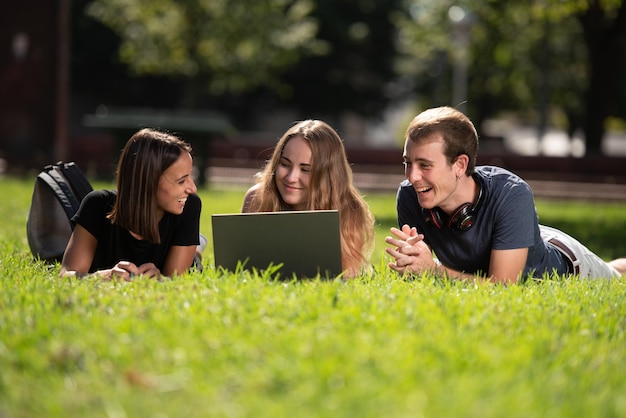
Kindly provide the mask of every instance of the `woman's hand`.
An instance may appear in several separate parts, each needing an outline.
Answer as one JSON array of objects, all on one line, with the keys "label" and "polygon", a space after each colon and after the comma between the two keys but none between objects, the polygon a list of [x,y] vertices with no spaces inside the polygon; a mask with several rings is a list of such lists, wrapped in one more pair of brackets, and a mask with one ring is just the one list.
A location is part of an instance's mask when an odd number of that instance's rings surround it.
[{"label": "woman's hand", "polygon": [[111,269],[98,272],[99,275],[106,279],[122,279],[126,281],[130,281],[137,276],[145,276],[158,279],[161,279],[161,273],[157,267],[152,263],[146,263],[138,266],[131,262],[127,261],[120,261]]}]

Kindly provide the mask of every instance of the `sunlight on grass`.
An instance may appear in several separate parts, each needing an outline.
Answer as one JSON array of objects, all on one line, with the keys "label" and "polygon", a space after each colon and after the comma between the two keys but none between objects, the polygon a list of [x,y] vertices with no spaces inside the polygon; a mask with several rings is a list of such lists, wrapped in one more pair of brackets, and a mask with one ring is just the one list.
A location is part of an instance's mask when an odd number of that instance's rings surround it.
[{"label": "sunlight on grass", "polygon": [[[168,417],[421,417],[530,417],[626,416],[626,378],[622,370],[626,357],[626,286],[624,281],[581,281],[564,278],[507,287],[483,284],[451,283],[426,275],[413,281],[399,279],[385,267],[382,238],[395,222],[394,193],[365,196],[377,218],[377,246],[373,273],[352,281],[273,281],[270,273],[254,272],[228,273],[211,268],[162,282],[140,278],[132,283],[58,279],[58,267],[32,261],[25,237],[25,221],[33,185],[26,180],[0,179],[0,190],[10,197],[0,207],[3,224],[0,243],[0,417],[100,416],[105,417],[157,416]],[[584,233],[602,255],[626,254],[622,235],[626,205],[540,201],[536,204],[543,222]],[[202,232],[210,238],[210,214],[239,211],[243,190],[203,190]],[[210,261],[211,246],[204,255]]]}]

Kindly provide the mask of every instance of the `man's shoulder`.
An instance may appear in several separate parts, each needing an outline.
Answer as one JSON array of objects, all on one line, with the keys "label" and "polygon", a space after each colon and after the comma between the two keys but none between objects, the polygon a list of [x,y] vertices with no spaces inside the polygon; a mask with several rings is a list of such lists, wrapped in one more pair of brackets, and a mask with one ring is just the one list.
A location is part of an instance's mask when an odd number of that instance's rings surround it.
[{"label": "man's shoulder", "polygon": [[403,196],[411,196],[416,194],[414,187],[408,179],[404,179],[400,184],[397,191],[397,197],[400,198]]},{"label": "man's shoulder", "polygon": [[519,177],[514,173],[509,170],[502,167],[491,165],[485,165],[481,166],[477,166],[475,169],[476,173],[486,177],[507,176],[512,176]]},{"label": "man's shoulder", "polygon": [[533,193],[529,185],[518,175],[506,169],[495,166],[481,166],[476,168],[475,172],[480,177],[482,185],[485,186],[486,193],[490,198],[489,200],[505,198],[508,200],[514,196],[528,196],[532,198]]},{"label": "man's shoulder", "polygon": [[408,188],[412,189],[413,187],[411,183],[408,179],[404,179],[400,184],[399,187],[400,189],[404,189]]},{"label": "man's shoulder", "polygon": [[509,170],[501,167],[488,165],[490,166],[476,166],[475,172],[478,176],[490,183],[505,183],[526,184],[525,180],[523,180],[520,176]]}]

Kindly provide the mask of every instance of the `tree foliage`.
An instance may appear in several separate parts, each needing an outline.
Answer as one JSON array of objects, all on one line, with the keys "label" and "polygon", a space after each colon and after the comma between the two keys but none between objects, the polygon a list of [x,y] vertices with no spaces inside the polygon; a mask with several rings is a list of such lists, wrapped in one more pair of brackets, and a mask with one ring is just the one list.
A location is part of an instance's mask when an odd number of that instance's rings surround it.
[{"label": "tree foliage", "polygon": [[270,85],[281,89],[279,74],[297,61],[304,54],[323,54],[327,47],[315,37],[318,27],[317,22],[309,16],[315,4],[310,0],[248,0],[234,2],[223,0],[95,0],[88,5],[87,13],[113,29],[121,37],[120,56],[137,75],[162,75],[191,78],[203,77],[208,80],[212,91],[217,94],[227,91],[242,92],[261,85]]},{"label": "tree foliage", "polygon": [[450,91],[436,87],[442,82],[441,73],[445,76],[442,84],[449,86],[450,72],[459,51],[453,34],[460,29],[454,26],[448,14],[452,7],[462,7],[468,15],[466,35],[469,39],[469,96],[468,108],[478,122],[507,111],[531,115],[535,122],[541,125],[550,114],[562,115],[552,123],[559,123],[572,134],[579,128],[586,133],[588,153],[598,153],[604,131],[603,125],[608,116],[619,113],[620,92],[618,73],[624,70],[626,19],[626,7],[622,0],[585,0],[571,1],[551,0],[515,1],[491,0],[486,2],[442,0],[406,0],[404,4],[405,14],[398,14],[395,19],[399,32],[400,50],[404,55],[403,66],[405,74],[412,74],[419,80],[416,84],[422,92],[435,92],[424,99],[428,104],[449,100]]},{"label": "tree foliage", "polygon": [[185,95],[189,96],[190,89],[196,92],[206,83],[212,96],[265,96],[262,103],[278,99],[284,103],[301,109],[303,113],[316,114],[340,112],[346,109],[371,116],[378,114],[385,106],[385,88],[393,76],[392,65],[395,49],[393,45],[394,28],[386,17],[399,0],[238,0],[93,0],[86,9],[88,14],[113,30],[120,38],[120,57],[137,76],[168,76],[182,80],[187,86]]},{"label": "tree foliage", "polygon": [[384,109],[391,97],[388,90],[390,82],[396,77],[392,66],[396,55],[395,40],[396,30],[390,18],[393,13],[397,11],[399,0],[316,0],[317,6],[312,14],[319,23],[318,39],[330,48],[325,55],[308,55],[289,71],[285,74],[285,78],[293,88],[294,92],[291,102],[298,105],[306,114],[323,114],[325,118],[347,112],[351,112],[371,117],[377,117]]},{"label": "tree foliage", "polygon": [[[87,7],[88,14],[111,28],[120,38],[120,57],[137,75],[166,76],[183,80],[195,90],[199,86],[215,97],[225,94],[271,96],[308,114],[354,112],[374,117],[399,93],[410,91],[418,95],[422,106],[451,104],[453,73],[463,62],[467,62],[468,100],[466,109],[479,127],[483,120],[506,113],[521,115],[541,128],[550,122],[573,133],[580,129],[586,133],[588,153],[599,152],[607,116],[626,116],[626,89],[619,79],[626,69],[626,3],[621,0],[489,0],[481,2],[467,0],[92,0]],[[465,12],[464,19],[459,20],[459,9]]]},{"label": "tree foliage", "polygon": [[[429,84],[443,72],[446,78],[435,80],[449,87],[449,73],[456,62],[459,46],[454,37],[455,32],[463,31],[468,40],[469,94],[468,108],[478,117],[514,110],[536,108],[540,96],[541,77],[549,77],[548,59],[552,64],[571,69],[565,74],[561,73],[559,81],[550,88],[571,91],[571,87],[579,85],[586,75],[575,64],[584,51],[568,42],[576,29],[570,20],[562,18],[559,30],[553,30],[547,20],[533,13],[528,3],[505,1],[474,2],[432,0],[406,3],[408,14],[396,16],[397,25],[400,30],[400,50],[403,54],[404,73],[415,74],[421,79],[418,85]],[[453,22],[449,15],[451,7],[461,7],[466,13],[462,26]],[[434,98],[441,104],[449,104],[450,91],[446,90]],[[426,105],[432,105],[432,99],[426,97]]]}]

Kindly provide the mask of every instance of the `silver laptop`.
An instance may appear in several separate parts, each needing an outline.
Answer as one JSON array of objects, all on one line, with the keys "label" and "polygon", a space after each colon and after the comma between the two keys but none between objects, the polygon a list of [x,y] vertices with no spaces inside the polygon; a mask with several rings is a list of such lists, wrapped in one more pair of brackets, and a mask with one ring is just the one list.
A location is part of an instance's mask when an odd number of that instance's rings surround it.
[{"label": "silver laptop", "polygon": [[279,270],[280,278],[289,279],[295,275],[299,278],[313,278],[319,275],[324,278],[334,278],[342,272],[339,215],[337,210],[318,210],[314,211],[296,211],[220,214],[212,214],[213,241],[215,265],[234,272],[240,263],[246,269],[266,270],[270,266],[283,265]]}]

